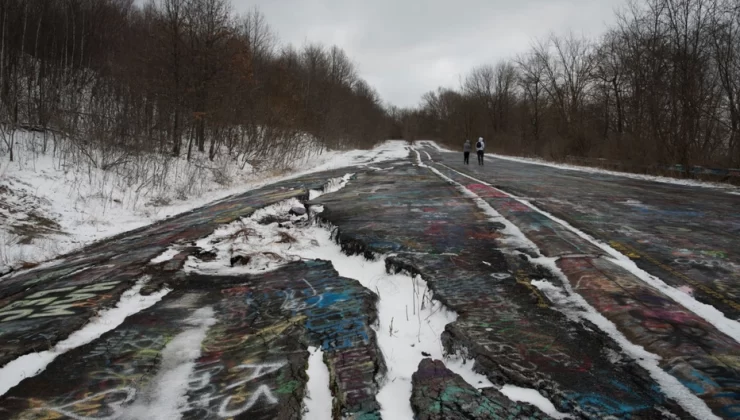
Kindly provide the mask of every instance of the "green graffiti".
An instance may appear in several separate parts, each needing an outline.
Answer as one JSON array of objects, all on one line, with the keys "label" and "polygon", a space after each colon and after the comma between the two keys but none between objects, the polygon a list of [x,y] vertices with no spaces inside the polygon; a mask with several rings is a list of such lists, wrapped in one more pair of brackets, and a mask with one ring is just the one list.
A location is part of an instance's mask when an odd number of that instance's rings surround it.
[{"label": "green graffiti", "polygon": [[296,390],[301,387],[301,383],[300,382],[295,380],[292,380],[280,385],[274,392],[278,394],[291,394]]}]

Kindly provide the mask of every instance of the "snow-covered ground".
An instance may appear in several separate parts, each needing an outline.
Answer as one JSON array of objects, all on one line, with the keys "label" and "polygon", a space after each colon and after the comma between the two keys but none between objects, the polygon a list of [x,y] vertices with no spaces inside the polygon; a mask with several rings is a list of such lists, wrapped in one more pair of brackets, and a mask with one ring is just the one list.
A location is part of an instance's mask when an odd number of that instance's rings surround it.
[{"label": "snow-covered ground", "polygon": [[226,160],[211,162],[206,158],[197,158],[188,163],[184,158],[176,160],[148,161],[147,166],[134,168],[138,173],[132,176],[130,165],[126,171],[103,170],[87,165],[73,165],[53,154],[50,147],[46,154],[40,152],[40,140],[37,133],[18,133],[15,162],[0,161],[0,275],[8,266],[16,267],[25,263],[37,263],[71,251],[95,241],[126,231],[134,229],[228,196],[257,188],[266,184],[315,172],[349,166],[374,164],[407,156],[406,142],[400,141],[388,141],[371,150],[328,151],[318,154],[308,150],[304,156],[291,164],[287,170],[256,170],[247,164],[243,169],[238,162]]},{"label": "snow-covered ground", "polygon": [[[609,170],[598,168],[561,163],[552,162],[539,158],[518,157],[489,153],[485,156],[515,162],[544,166],[565,170],[616,176],[634,179],[679,185],[719,189],[731,194],[735,194],[740,195],[740,187],[728,184],[660,176],[639,174]],[[418,145],[428,146],[443,152],[461,153],[460,151],[452,150],[446,148],[433,141],[425,141],[417,141]]]}]

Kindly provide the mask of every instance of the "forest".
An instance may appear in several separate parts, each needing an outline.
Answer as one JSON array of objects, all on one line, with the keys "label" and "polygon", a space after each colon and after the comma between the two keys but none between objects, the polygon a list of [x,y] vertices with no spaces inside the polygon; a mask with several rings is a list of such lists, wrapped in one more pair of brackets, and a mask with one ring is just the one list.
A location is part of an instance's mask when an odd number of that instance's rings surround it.
[{"label": "forest", "polygon": [[324,149],[368,148],[389,137],[393,124],[377,93],[359,75],[355,64],[340,47],[309,44],[299,47],[281,45],[262,13],[256,9],[244,14],[237,14],[228,0],[150,0],[140,6],[132,0],[2,0],[0,8],[0,157],[13,160],[18,131],[35,131],[43,136],[42,154],[50,148],[75,162],[106,170],[149,154],[190,159],[196,153],[212,159],[223,155],[242,163],[282,165],[310,149],[319,153]]},{"label": "forest", "polygon": [[402,109],[383,102],[376,90],[360,77],[358,67],[340,47],[308,43],[299,47],[281,44],[260,10],[237,14],[228,0],[150,0],[139,6],[132,0],[2,0],[0,10],[0,155],[13,161],[17,131],[30,130],[43,134],[43,153],[49,148],[103,170],[126,163],[143,154],[191,158],[195,152],[210,159],[223,156],[243,163],[281,165],[310,150],[368,148],[388,138],[433,139],[456,149],[467,139],[486,138],[489,151],[559,160],[573,159],[621,162],[633,170],[659,165],[740,167],[740,3],[733,0],[636,0],[617,11],[617,20],[598,40],[567,33],[532,41],[531,49],[508,59],[471,68],[457,87],[442,87],[424,94],[418,107]]}]

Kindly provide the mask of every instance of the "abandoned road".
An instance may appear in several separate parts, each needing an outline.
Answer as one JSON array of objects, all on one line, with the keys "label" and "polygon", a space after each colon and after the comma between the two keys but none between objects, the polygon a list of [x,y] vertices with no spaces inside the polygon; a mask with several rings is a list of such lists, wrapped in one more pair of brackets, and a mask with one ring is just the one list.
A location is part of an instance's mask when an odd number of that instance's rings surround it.
[{"label": "abandoned road", "polygon": [[141,418],[334,419],[661,418],[740,418],[740,196],[708,188],[682,186],[489,158],[484,167],[462,165],[462,155],[423,145],[410,149],[408,159],[315,174],[263,187],[113,238],[38,267],[0,277],[0,419],[134,419]]}]

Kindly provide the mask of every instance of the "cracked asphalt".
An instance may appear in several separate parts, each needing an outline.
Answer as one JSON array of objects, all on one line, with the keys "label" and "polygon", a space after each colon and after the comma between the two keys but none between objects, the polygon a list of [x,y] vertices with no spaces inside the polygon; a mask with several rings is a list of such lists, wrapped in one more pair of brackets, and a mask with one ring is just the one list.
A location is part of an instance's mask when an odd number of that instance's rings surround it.
[{"label": "cracked asphalt", "polygon": [[[499,387],[505,384],[536,389],[560,411],[574,418],[694,418],[641,362],[627,355],[618,341],[590,321],[572,318],[562,304],[536,286],[544,281],[576,294],[616,326],[626,339],[660,356],[659,370],[678,381],[720,418],[740,418],[740,345],[713,325],[619,266],[598,247],[512,197],[522,197],[629,256],[642,269],[716,307],[730,319],[737,320],[740,216],[737,197],[721,192],[492,160],[483,168],[461,165],[462,156],[423,147],[419,163],[412,152],[408,160],[317,174],[264,187],[91,246],[45,266],[0,277],[0,367],[24,355],[49,350],[104,309],[112,307],[137,281],[148,280],[141,294],[170,290],[161,300],[90,343],[62,353],[38,374],[29,376],[0,397],[0,419],[94,419],[136,418],[163,390],[156,389],[174,344],[198,329],[199,316],[211,319],[190,375],[182,381],[180,414],[183,418],[300,419],[306,390],[309,346],[322,348],[330,376],[334,418],[381,419],[377,394],[385,380],[386,366],[376,338],[378,296],[355,280],[340,276],[328,261],[300,260],[263,274],[232,276],[195,274],[182,269],[185,259],[202,252],[191,245],[221,226],[252,214],[256,209],[290,198],[324,206],[312,219],[336,228],[335,239],[345,253],[385,259],[387,270],[422,275],[438,301],[457,313],[457,320],[447,325],[441,339],[448,354],[462,353],[475,361],[474,369]],[[531,404],[511,401],[494,388],[479,390],[445,367],[444,360],[424,359],[414,374],[409,402],[417,419],[549,418]],[[506,225],[492,221],[470,194],[474,194],[520,229],[538,248],[528,250],[507,240]],[[309,189],[321,190],[327,181],[350,172],[355,174],[344,188],[309,201]],[[182,250],[166,262],[148,264],[174,243]],[[540,257],[552,259],[562,275],[539,263]]]}]

